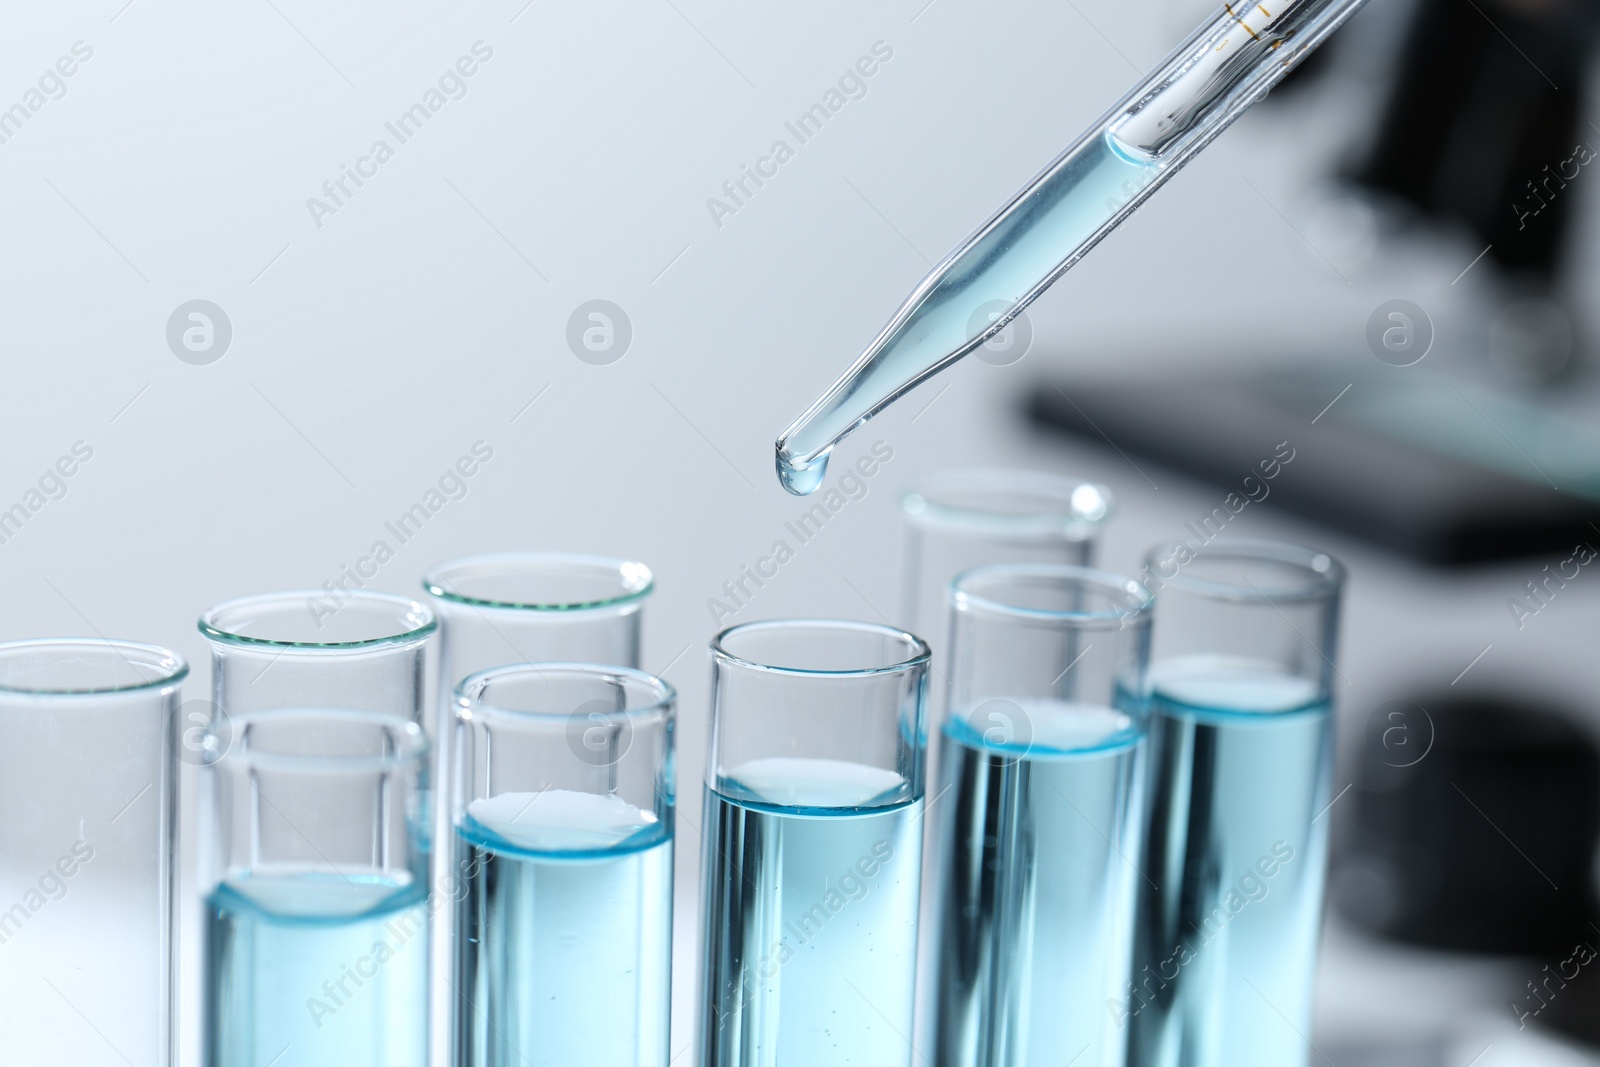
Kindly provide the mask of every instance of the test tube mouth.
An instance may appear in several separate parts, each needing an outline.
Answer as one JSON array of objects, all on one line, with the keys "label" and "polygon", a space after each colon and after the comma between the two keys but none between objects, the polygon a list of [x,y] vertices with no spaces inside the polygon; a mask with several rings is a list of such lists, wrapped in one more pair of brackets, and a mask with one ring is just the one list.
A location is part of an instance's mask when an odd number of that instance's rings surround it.
[{"label": "test tube mouth", "polygon": [[790,619],[752,622],[733,626],[717,634],[710,645],[716,663],[782,675],[810,677],[864,677],[916,670],[926,666],[931,656],[928,644],[910,632],[877,623],[831,619]]},{"label": "test tube mouth", "polygon": [[960,529],[987,536],[1023,539],[1064,539],[1078,542],[1092,537],[1113,511],[1114,497],[1108,486],[1082,479],[1039,471],[1007,469],[961,469],[937,473],[917,481],[901,498],[902,509],[909,520],[920,525]]},{"label": "test tube mouth", "polygon": [[[663,679],[632,668],[607,665],[559,662],[501,666],[471,674],[454,688],[456,715],[459,721],[489,720],[564,721],[597,710],[606,716],[635,720],[652,720],[672,717],[678,695],[674,687]],[[602,710],[596,703],[612,705]],[[604,692],[605,698],[593,695]]]},{"label": "test tube mouth", "polygon": [[190,668],[182,656],[170,650],[147,644],[99,638],[29,639],[0,643],[0,694],[46,697],[97,696],[177,687],[187,676]]},{"label": "test tube mouth", "polygon": [[1343,586],[1346,574],[1344,566],[1326,552],[1287,542],[1239,539],[1196,546],[1181,540],[1161,543],[1146,554],[1143,575],[1146,583],[1158,591],[1170,587],[1219,600],[1279,603],[1321,600],[1335,596]]},{"label": "test tube mouth", "polygon": [[1047,626],[1060,626],[1081,629],[1123,629],[1149,619],[1155,598],[1143,584],[1131,578],[1095,568],[1047,563],[986,564],[960,572],[946,590],[950,605],[963,612]]},{"label": "test tube mouth", "polygon": [[425,592],[446,602],[485,608],[549,612],[571,612],[612,608],[643,600],[654,588],[653,573],[645,564],[628,560],[561,552],[508,552],[484,554],[447,561],[432,568],[422,579]]},{"label": "test tube mouth", "polygon": [[353,650],[421,643],[438,627],[432,611],[419,602],[404,597],[367,591],[304,590],[253,595],[228,601],[209,609],[199,620],[198,629],[208,640],[220,644],[256,648]]},{"label": "test tube mouth", "polygon": [[266,709],[215,717],[202,742],[205,763],[245,764],[256,769],[314,774],[380,774],[404,768],[426,769],[430,748],[425,732],[414,721],[397,715],[369,710],[307,707]]}]

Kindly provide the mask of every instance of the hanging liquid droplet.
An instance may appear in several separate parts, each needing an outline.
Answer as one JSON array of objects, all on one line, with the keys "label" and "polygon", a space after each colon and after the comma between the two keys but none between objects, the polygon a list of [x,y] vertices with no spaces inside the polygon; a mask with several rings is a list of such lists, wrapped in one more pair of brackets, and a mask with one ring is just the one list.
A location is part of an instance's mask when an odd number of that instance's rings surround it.
[{"label": "hanging liquid droplet", "polygon": [[826,475],[830,450],[821,453],[803,465],[781,451],[776,454],[776,467],[780,483],[790,493],[797,496],[809,495],[821,486]]}]

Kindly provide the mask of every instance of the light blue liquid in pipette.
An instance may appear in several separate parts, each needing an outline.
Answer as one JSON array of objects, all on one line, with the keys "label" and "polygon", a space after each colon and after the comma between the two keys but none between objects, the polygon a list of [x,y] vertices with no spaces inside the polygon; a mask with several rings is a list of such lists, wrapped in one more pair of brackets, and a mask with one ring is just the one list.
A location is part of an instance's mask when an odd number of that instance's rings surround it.
[{"label": "light blue liquid in pipette", "polygon": [[803,495],[818,489],[826,474],[827,453],[806,464],[803,455],[851,428],[863,414],[979,336],[972,328],[973,315],[985,304],[998,300],[1010,305],[1029,295],[1069,259],[1081,254],[1085,243],[1159,173],[1160,168],[1115,145],[1115,138],[1104,133],[1058,163],[1027,208],[1007,216],[983,237],[967,260],[970,268],[949,274],[921,297],[920,305],[878,352],[870,369],[856,381],[854,391],[838,398],[778,454],[778,477],[790,492]]},{"label": "light blue liquid in pipette", "polygon": [[729,771],[707,795],[705,861],[706,893],[702,1047],[705,1067],[770,1067],[856,1065],[863,1067],[910,1067],[922,833],[922,798],[911,799],[906,781],[894,772],[849,762],[817,759],[777,758],[752,761]]},{"label": "light blue liquid in pipette", "polygon": [[670,826],[617,797],[554,789],[541,794],[509,793],[472,803],[457,830],[461,870],[467,872],[467,893],[458,910],[456,1064],[460,1067],[626,1067],[669,1061],[673,844]]},{"label": "light blue liquid in pipette", "polygon": [[1141,814],[1144,731],[1137,718],[1112,708],[1039,700],[1018,700],[1031,728],[1028,744],[997,743],[959,713],[947,719],[941,755],[936,884],[938,953],[932,1009],[936,1067],[1005,1067],[1072,1063],[1077,1067],[1124,1067],[1125,1033],[1105,1006],[1108,992],[1122,989],[1130,977],[1135,868]]},{"label": "light blue liquid in pipette", "polygon": [[372,878],[343,878],[336,874],[250,875],[222,882],[207,899],[207,1067],[425,1067],[427,1059],[429,922],[422,883]]},{"label": "light blue liquid in pipette", "polygon": [[1130,1067],[1305,1067],[1311,1057],[1309,1021],[1326,863],[1329,787],[1331,770],[1331,713],[1325,693],[1310,679],[1289,675],[1273,663],[1225,656],[1189,656],[1157,664],[1151,670],[1152,817],[1141,864],[1158,891],[1141,880],[1134,986],[1118,1000],[1130,1031]]}]

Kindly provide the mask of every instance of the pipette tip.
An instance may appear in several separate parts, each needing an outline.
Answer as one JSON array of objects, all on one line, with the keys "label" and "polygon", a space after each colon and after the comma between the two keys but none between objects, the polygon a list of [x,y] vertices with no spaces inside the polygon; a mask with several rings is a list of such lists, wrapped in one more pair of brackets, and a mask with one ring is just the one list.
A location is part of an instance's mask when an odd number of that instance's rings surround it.
[{"label": "pipette tip", "polygon": [[786,491],[797,496],[805,496],[811,494],[822,485],[826,475],[830,448],[807,461],[790,460],[780,447],[776,456],[776,467],[779,480]]}]

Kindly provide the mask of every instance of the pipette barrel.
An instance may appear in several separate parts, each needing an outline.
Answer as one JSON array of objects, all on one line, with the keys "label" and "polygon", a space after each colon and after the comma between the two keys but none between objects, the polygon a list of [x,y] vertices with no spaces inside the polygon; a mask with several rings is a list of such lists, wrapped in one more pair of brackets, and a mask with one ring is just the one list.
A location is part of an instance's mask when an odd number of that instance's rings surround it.
[{"label": "pipette barrel", "polygon": [[[805,495],[822,484],[829,453],[843,438],[914,387],[984,344],[1131,214],[1165,182],[1356,12],[1366,0],[1290,0],[1280,5],[1227,3],[1220,14],[1198,29],[1160,65],[924,277],[864,352],[775,442],[779,480],[792,494]],[[993,305],[1007,308],[998,315],[980,313]]]}]

